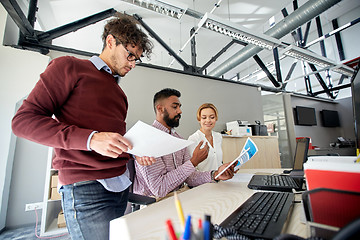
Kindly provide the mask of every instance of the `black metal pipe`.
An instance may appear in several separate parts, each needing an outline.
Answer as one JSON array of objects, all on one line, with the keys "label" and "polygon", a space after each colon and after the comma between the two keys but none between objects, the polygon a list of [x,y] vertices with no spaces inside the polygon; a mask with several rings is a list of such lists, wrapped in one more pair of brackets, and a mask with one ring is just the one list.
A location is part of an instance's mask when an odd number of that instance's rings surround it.
[{"label": "black metal pipe", "polygon": [[266,74],[269,79],[273,84],[277,88],[281,86],[279,82],[277,81],[276,80],[272,74],[270,72],[262,61],[257,54],[253,56],[254,59],[261,68]]},{"label": "black metal pipe", "polygon": [[[316,23],[318,35],[320,38],[323,34],[321,23],[320,17],[318,15],[316,18]],[[322,39],[320,42],[320,45],[322,56],[327,57],[324,41]]]},{"label": "black metal pipe", "polygon": [[276,73],[277,77],[277,81],[281,83],[282,82],[282,78],[280,64],[279,56],[278,52],[278,48],[277,47],[273,49],[273,53],[275,64]]},{"label": "black metal pipe", "polygon": [[[340,32],[336,32],[338,33],[335,33],[335,37],[338,50],[339,56],[339,57],[341,61],[345,59],[345,55],[343,47],[342,40],[340,34]],[[332,22],[333,28],[334,30],[338,28],[339,28],[338,22],[337,19],[333,19]]]},{"label": "black metal pipe", "polygon": [[37,6],[38,0],[30,0],[29,5],[28,14],[28,18],[27,18],[31,26],[34,27],[34,24],[36,20],[36,13],[38,9]]},{"label": "black metal pipe", "polygon": [[35,31],[26,17],[22,11],[16,0],[1,0],[1,2],[3,6],[15,23],[19,28],[20,32],[24,35],[33,38],[35,38]]},{"label": "black metal pipe", "polygon": [[214,62],[215,62],[217,58],[218,58],[232,46],[235,42],[233,39],[231,42],[230,42],[223,48],[214,56],[206,63],[199,69],[199,72],[201,72]]},{"label": "black metal pipe", "polygon": [[105,19],[112,16],[118,11],[112,8],[90,16],[84,18],[65,25],[59,27],[42,33],[38,35],[38,38],[40,42],[46,42],[59,37],[87,26],[89,25]]},{"label": "black metal pipe", "polygon": [[[191,55],[192,65],[195,69],[196,67],[196,56],[197,58],[196,49],[196,44],[195,37],[196,36],[192,37],[190,42],[191,44]],[[195,28],[191,28],[190,32],[190,36],[192,36],[195,32]]]},{"label": "black metal pipe", "polygon": [[311,24],[311,20],[307,23],[304,35],[304,40],[303,38],[302,46],[305,46],[308,38],[310,28]]},{"label": "black metal pipe", "polygon": [[[332,88],[328,90],[331,92],[347,88],[351,87],[351,83],[348,84],[340,85]],[[317,95],[322,94],[327,92],[324,90],[316,92],[315,91],[314,95]]]},{"label": "black metal pipe", "polygon": [[142,19],[139,15],[135,14],[132,16],[148,31],[150,35],[158,41],[160,45],[162,45],[169,53],[172,56],[184,67],[184,70],[186,70],[190,69],[190,66],[180,57],[155,33]]},{"label": "black metal pipe", "polygon": [[[315,73],[315,75],[318,81],[324,90],[324,91],[330,98],[335,99],[335,98],[332,93],[329,89],[319,73]],[[317,70],[314,64],[308,63],[308,64],[313,72],[316,72]]]}]

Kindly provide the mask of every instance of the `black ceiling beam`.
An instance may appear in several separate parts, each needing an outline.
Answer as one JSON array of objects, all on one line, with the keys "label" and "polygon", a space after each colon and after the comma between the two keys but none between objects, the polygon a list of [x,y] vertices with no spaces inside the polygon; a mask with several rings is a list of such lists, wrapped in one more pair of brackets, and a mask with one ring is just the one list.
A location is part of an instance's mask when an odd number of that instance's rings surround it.
[{"label": "black ceiling beam", "polygon": [[36,35],[35,31],[33,27],[30,23],[27,18],[22,11],[16,0],[1,0],[1,2],[5,9],[18,27],[19,27],[20,32],[24,35],[28,37],[36,39]]},{"label": "black ceiling beam", "polygon": [[[312,96],[314,96],[312,91],[312,87],[311,82],[309,75],[305,75],[304,78],[304,80],[307,92],[307,95]],[[305,70],[303,70],[306,74],[307,70],[307,67],[305,62],[303,61],[301,61],[303,69]]]},{"label": "black ceiling beam", "polygon": [[34,25],[36,21],[36,15],[38,8],[37,6],[38,0],[30,0],[29,5],[28,13],[28,17],[27,18],[31,26],[34,27]]},{"label": "black ceiling beam", "polygon": [[132,16],[147,30],[150,35],[158,41],[160,45],[161,45],[167,50],[169,54],[175,58],[183,67],[185,71],[188,71],[192,68],[180,57],[155,33],[142,19],[139,15],[135,14]]},{"label": "black ceiling beam", "polygon": [[282,78],[280,64],[279,56],[278,52],[278,48],[277,47],[273,49],[273,53],[275,64],[276,73],[277,77],[277,81],[282,83]]},{"label": "black ceiling beam", "polygon": [[338,85],[341,85],[346,77],[345,75],[341,75],[340,80],[339,79]]},{"label": "black ceiling beam", "polygon": [[268,69],[257,54],[256,53],[253,57],[254,59],[260,67],[266,74],[269,79],[273,84],[277,88],[281,86],[280,84],[274,77],[270,72]]},{"label": "black ceiling beam", "polygon": [[[340,32],[336,32],[338,33],[335,33],[335,37],[338,50],[340,61],[343,61],[345,59],[345,55],[344,51],[341,37]],[[334,28],[334,30],[339,28],[338,22],[336,18],[332,20],[333,30]]]},{"label": "black ceiling beam", "polygon": [[230,42],[224,47],[214,56],[206,63],[199,69],[199,73],[201,73],[203,71],[210,65],[214,62],[224,53],[235,43],[241,44],[243,45],[247,45],[247,44],[237,40],[234,39]]},{"label": "black ceiling beam", "polygon": [[[317,28],[318,36],[319,37],[323,36],[322,26],[321,25],[321,21],[319,16],[318,16],[314,19],[316,20],[316,24]],[[320,49],[323,57],[327,57],[325,46],[324,40],[321,40],[320,43]]]},{"label": "black ceiling beam", "polygon": [[305,30],[304,36],[302,44],[302,46],[305,46],[307,42],[308,37],[311,24],[311,19],[307,24]]},{"label": "black ceiling beam", "polygon": [[63,52],[80,55],[82,56],[86,56],[90,57],[96,55],[100,55],[97,53],[95,53],[78,50],[70,48],[63,47],[45,43],[25,42],[21,45],[16,45],[11,47],[13,47],[21,49],[32,50],[30,51],[35,51],[39,52],[43,54],[46,54],[50,51],[48,50],[53,50]]},{"label": "black ceiling beam", "polygon": [[[324,90],[324,91],[330,98],[335,99],[335,98],[324,81],[319,73],[315,73],[315,75],[318,81]],[[316,72],[317,70],[314,64],[308,63],[308,64],[313,72]]]},{"label": "black ceiling beam", "polygon": [[114,15],[117,11],[112,8],[84,18],[65,25],[59,27],[42,33],[38,34],[38,40],[41,42],[46,42],[67,34],[71,32],[77,31],[77,30],[105,19],[110,17]]},{"label": "black ceiling beam", "polygon": [[[346,84],[340,85],[339,85],[328,90],[331,92],[347,88],[351,87],[351,83]],[[315,91],[314,95],[317,95],[322,94],[327,92],[324,90],[316,92]]]},{"label": "black ceiling beam", "polygon": [[[196,68],[197,63],[196,62],[196,56],[197,58],[196,49],[196,44],[195,37],[196,36],[192,37],[190,42],[191,44],[191,54],[192,66]],[[190,36],[191,36],[196,32],[194,27],[192,28],[191,28],[190,32]]]},{"label": "black ceiling beam", "polygon": [[285,90],[287,83],[287,82],[290,78],[297,64],[297,61],[294,61],[289,70],[287,76],[286,76],[282,86],[282,89]]}]

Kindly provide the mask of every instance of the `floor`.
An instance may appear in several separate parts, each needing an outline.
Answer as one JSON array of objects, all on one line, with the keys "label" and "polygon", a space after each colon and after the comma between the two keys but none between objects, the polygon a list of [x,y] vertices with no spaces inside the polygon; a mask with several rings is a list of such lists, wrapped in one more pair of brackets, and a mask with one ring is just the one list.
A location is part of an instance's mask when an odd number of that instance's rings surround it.
[{"label": "floor", "polygon": [[6,230],[0,233],[0,240],[28,240],[47,239],[66,240],[71,240],[70,236],[67,234],[63,236],[59,237],[54,236],[44,237],[40,237],[40,226],[38,226],[37,232],[38,238],[35,234],[35,226],[26,226],[28,227],[24,227],[15,229]]}]

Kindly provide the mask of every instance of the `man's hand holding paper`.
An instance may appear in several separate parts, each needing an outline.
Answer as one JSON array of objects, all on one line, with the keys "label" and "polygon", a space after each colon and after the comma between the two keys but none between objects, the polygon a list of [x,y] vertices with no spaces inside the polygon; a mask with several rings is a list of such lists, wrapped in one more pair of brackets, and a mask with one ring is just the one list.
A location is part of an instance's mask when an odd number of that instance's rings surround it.
[{"label": "man's hand holding paper", "polygon": [[138,121],[124,136],[132,145],[132,149],[130,149],[126,152],[136,156],[136,159],[139,164],[144,166],[151,165],[155,160],[155,158],[170,154],[186,147],[193,143],[190,141],[174,137],[149,125],[142,122],[143,121]]},{"label": "man's hand holding paper", "polygon": [[233,171],[238,171],[238,170],[244,163],[248,161],[257,153],[258,149],[254,142],[253,142],[251,138],[247,138],[247,139],[243,148],[238,157],[231,162],[230,162],[228,166],[225,168],[219,173],[215,176],[215,179],[220,179],[221,176],[228,168],[233,167]]}]

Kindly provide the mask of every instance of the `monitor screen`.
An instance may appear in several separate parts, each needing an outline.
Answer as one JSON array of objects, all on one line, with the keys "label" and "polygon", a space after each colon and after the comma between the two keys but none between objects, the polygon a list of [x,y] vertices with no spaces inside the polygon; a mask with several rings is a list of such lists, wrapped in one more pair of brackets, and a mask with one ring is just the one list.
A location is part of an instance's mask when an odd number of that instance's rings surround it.
[{"label": "monitor screen", "polygon": [[359,70],[360,62],[358,62],[358,65],[356,69],[355,73],[351,79],[353,103],[353,113],[355,121],[355,131],[357,146],[358,149],[360,149],[360,93],[359,95],[360,89],[360,75]]},{"label": "monitor screen", "polygon": [[307,160],[307,156],[308,152],[309,144],[310,139],[305,137],[303,138],[301,138],[297,139],[296,148],[294,159],[294,163],[293,170],[303,170],[303,162],[304,164]]},{"label": "monitor screen", "polygon": [[308,126],[317,125],[315,110],[314,108],[304,107],[300,106],[296,106],[295,110],[296,114],[295,113],[296,119],[296,123],[297,125],[301,125]]},{"label": "monitor screen", "polygon": [[325,127],[340,127],[340,123],[339,116],[338,112],[333,110],[324,110],[320,111],[320,112],[322,123],[322,125]]}]

